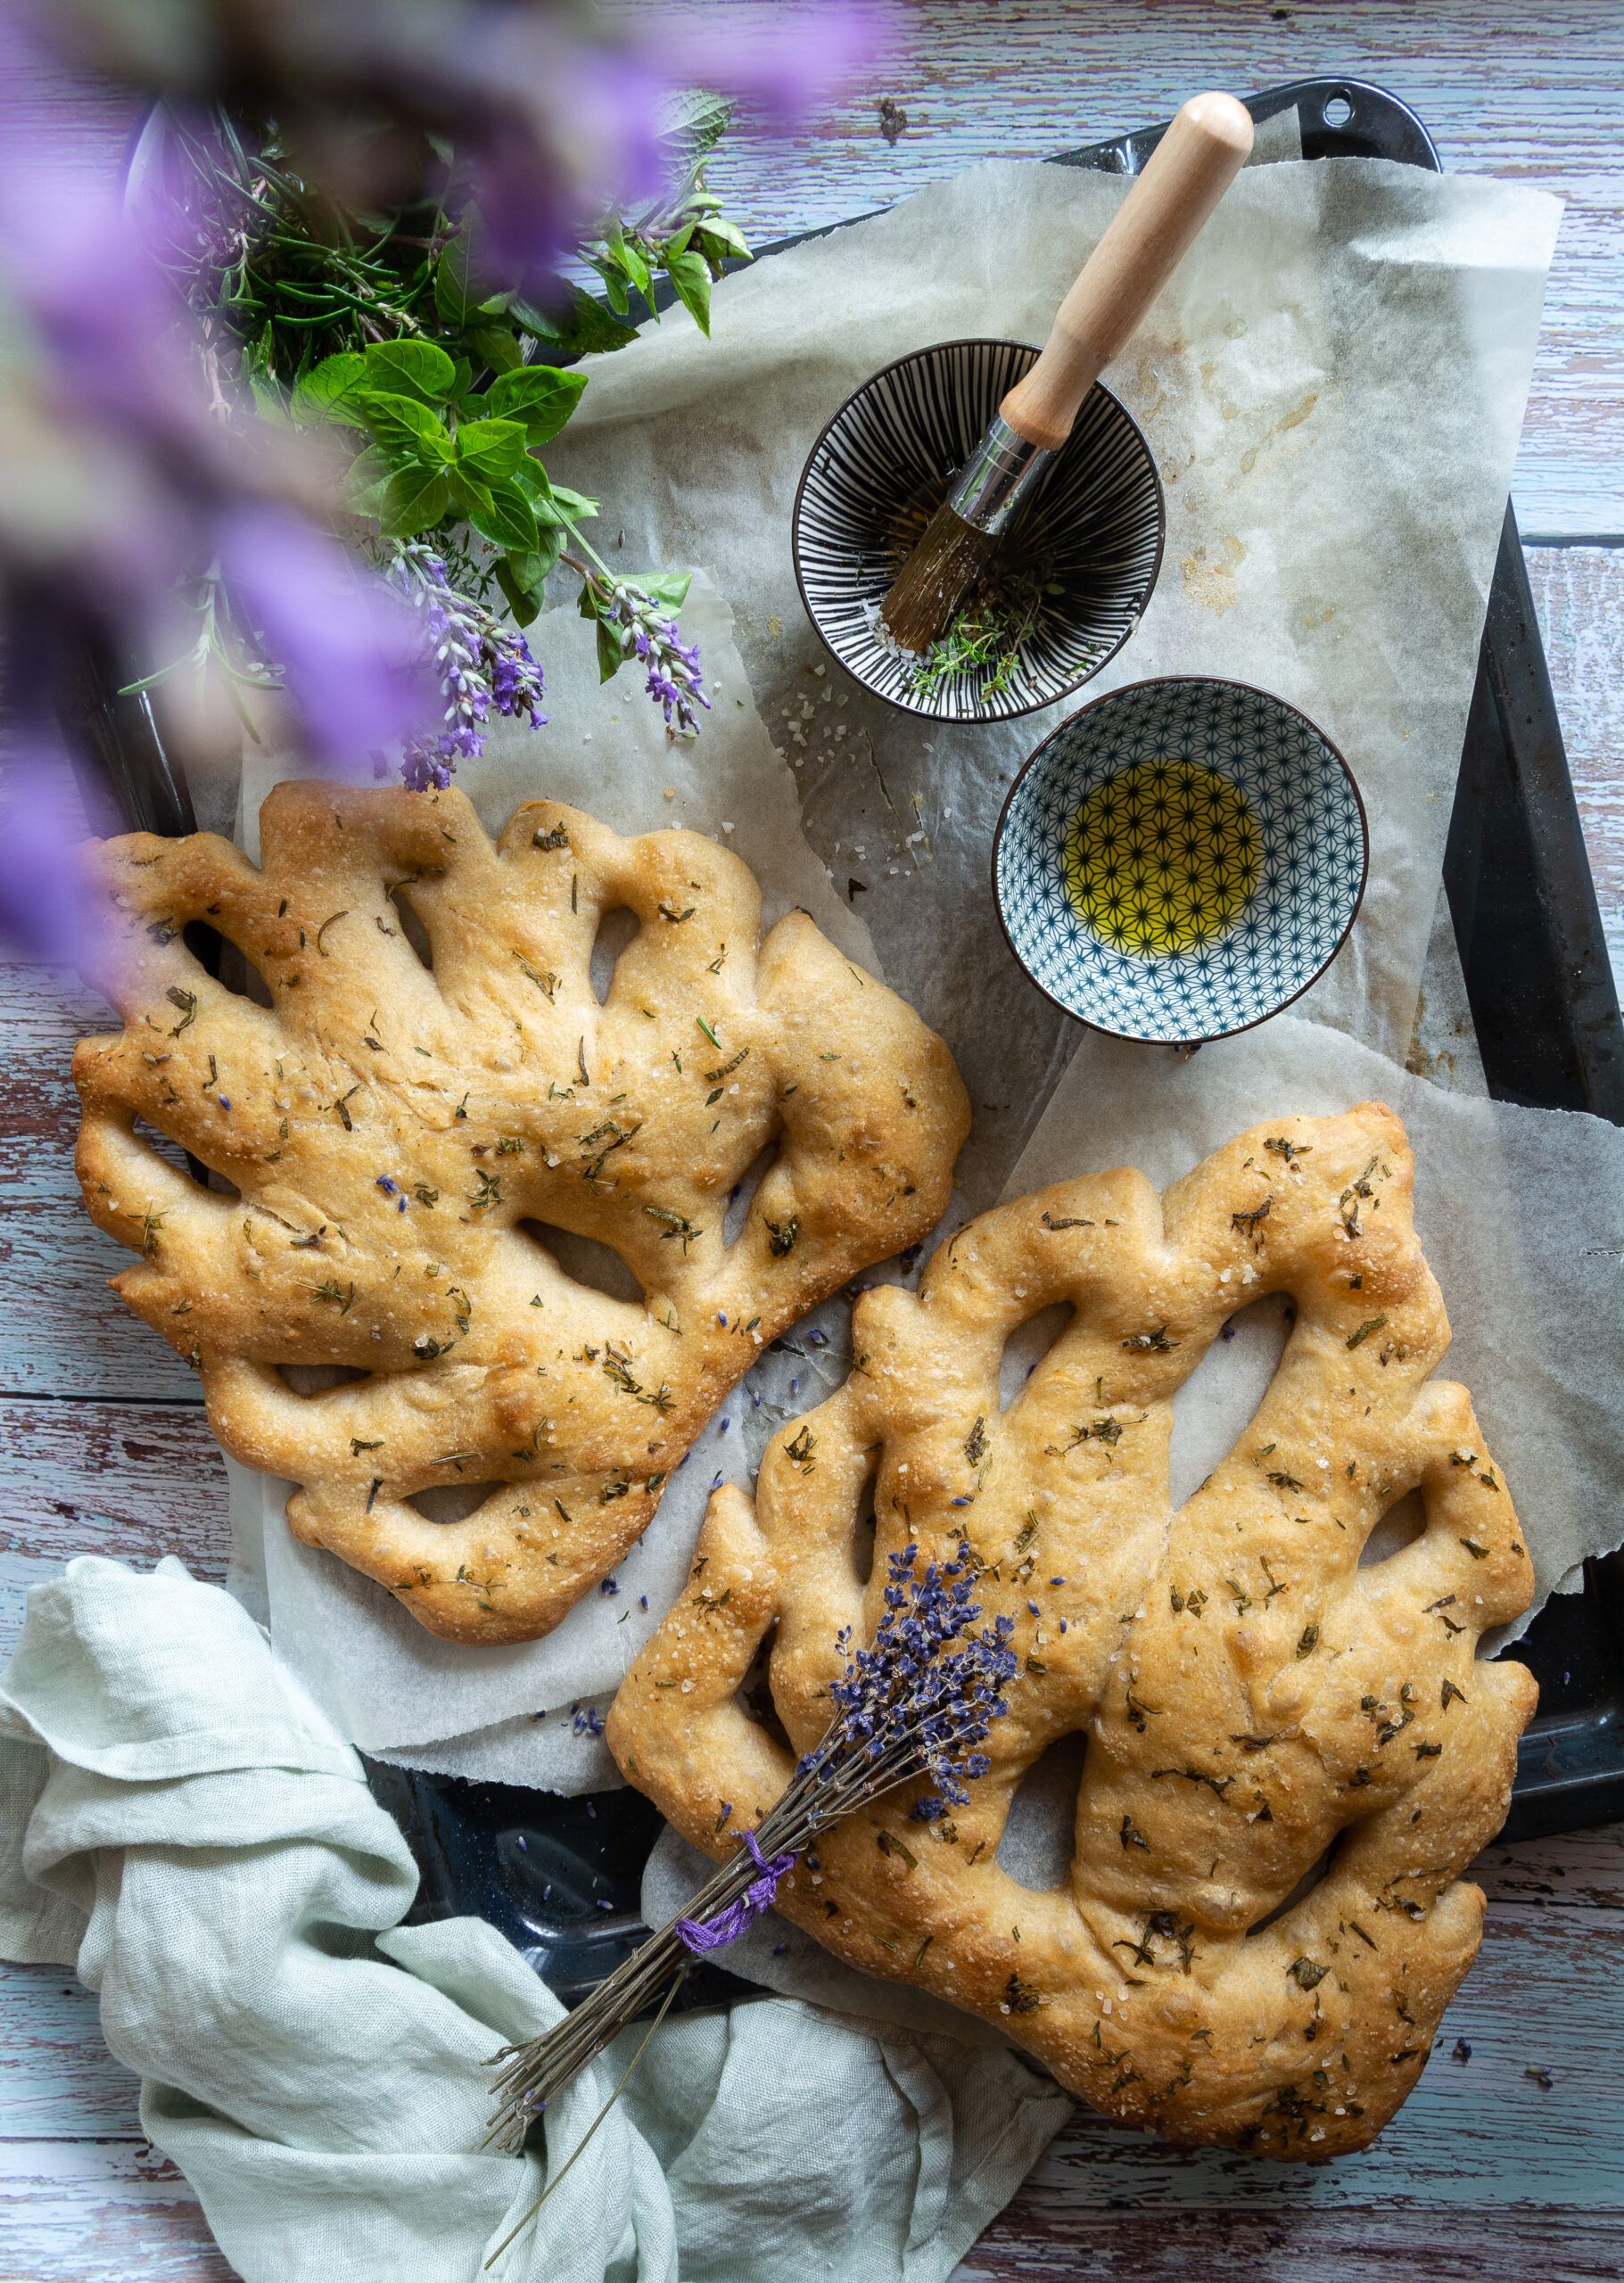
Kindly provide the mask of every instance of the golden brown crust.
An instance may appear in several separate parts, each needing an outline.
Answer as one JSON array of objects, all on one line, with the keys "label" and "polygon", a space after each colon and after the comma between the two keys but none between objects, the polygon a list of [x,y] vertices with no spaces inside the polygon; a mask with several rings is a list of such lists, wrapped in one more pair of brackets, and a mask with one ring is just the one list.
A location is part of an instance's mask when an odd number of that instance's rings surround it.
[{"label": "golden brown crust", "polygon": [[[917,1298],[895,1286],[873,1290],[855,1311],[853,1374],[837,1396],[771,1445],[756,1499],[719,1493],[700,1542],[694,1587],[647,1646],[617,1696],[607,1734],[621,1765],[692,1842],[716,1855],[721,1801],[754,1824],[788,1778],[790,1756],[740,1709],[738,1685],[772,1623],[771,1697],[796,1752],[823,1733],[841,1626],[872,1639],[889,1555],[914,1536],[933,1560],[973,1548],[985,1612],[1009,1611],[1022,1666],[969,1806],[933,1825],[909,1819],[918,1786],[846,1819],[779,1894],[787,1916],[861,1970],[912,1982],[999,2023],[1094,2106],[1175,2139],[1316,2158],[1366,2145],[1414,2084],[1446,2006],[1477,1952],[1484,1900],[1458,1874],[1502,1822],[1535,1684],[1522,1667],[1473,1662],[1478,1634],[1529,1605],[1533,1566],[1463,1389],[1428,1379],[1448,1343],[1447,1320],[1411,1224],[1412,1161],[1399,1121],[1379,1103],[1333,1119],[1280,1118],[1218,1150],[1161,1199],[1131,1170],[1063,1183],[981,1216],[933,1258]],[[1170,1398],[1243,1298],[1290,1291],[1298,1317],[1274,1383],[1235,1448],[1176,1514],[1167,1508]],[[1018,1885],[995,1859],[1016,1785],[1048,1744],[1075,1729],[1088,1734],[1070,1875],[1051,1892]],[[1072,1304],[1072,1322],[1001,1417],[997,1372],[1008,1334],[1056,1300]],[[1404,1551],[1361,1570],[1360,1551],[1384,1512],[1419,1487],[1427,1526]],[[861,1583],[853,1545],[870,1483],[877,1518],[873,1575]],[[1323,1879],[1281,1916],[1273,1916],[1332,1846]]]},{"label": "golden brown crust", "polygon": [[[514,1642],[546,1633],[640,1536],[691,1439],[764,1343],[857,1270],[921,1236],[943,1213],[969,1109],[948,1050],[908,1008],[795,912],[760,943],[760,892],[745,864],[700,835],[674,829],[623,840],[581,812],[541,801],[520,808],[494,847],[463,795],[282,784],[261,811],[262,869],[215,836],[111,841],[99,858],[118,919],[103,982],[127,1027],[80,1043],[73,1066],[84,1108],[77,1167],[92,1216],[144,1257],[114,1288],[201,1371],[215,1432],[243,1463],[298,1479],[291,1526],[387,1586],[432,1632],[466,1642]],[[610,1245],[644,1290],[640,1304],[573,1282],[526,1221]],[[191,920],[210,923],[245,955],[272,1003],[261,1006],[209,978],[180,940]],[[600,919],[624,905],[640,922],[600,1006],[589,974]],[[208,1195],[137,1137],[137,1117],[181,1144],[240,1192]],[[466,1521],[441,1526],[408,1502],[429,1487],[458,1482],[494,1488]],[[283,1364],[360,1368],[366,1382],[301,1397],[278,1374]],[[775,1139],[779,1150],[731,1245],[722,1232],[731,1191]],[[432,973],[411,948],[405,902],[433,943]]]}]

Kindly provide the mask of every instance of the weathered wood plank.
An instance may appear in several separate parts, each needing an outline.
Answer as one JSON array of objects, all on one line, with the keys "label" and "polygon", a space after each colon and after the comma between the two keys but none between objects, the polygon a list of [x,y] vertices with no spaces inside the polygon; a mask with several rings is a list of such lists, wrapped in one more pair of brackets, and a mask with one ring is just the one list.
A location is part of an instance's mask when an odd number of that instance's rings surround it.
[{"label": "weathered wood plank", "polygon": [[1510,1847],[1495,1843],[1470,1866],[1467,1875],[1484,1889],[1492,1907],[1502,1902],[1568,1908],[1624,1909],[1624,1823],[1616,1823]]},{"label": "weathered wood plank", "polygon": [[129,1264],[133,1255],[95,1229],[84,1211],[71,1163],[78,1115],[70,1069],[77,1038],[107,1029],[111,1016],[102,1001],[66,971],[8,961],[0,967],[0,1000],[7,1015],[0,1042],[0,1096],[6,1111],[0,1129],[0,1389],[164,1399],[188,1405],[200,1401],[197,1381],[170,1348],[129,1313],[107,1288],[107,1279]]},{"label": "weathered wood plank", "polygon": [[137,2116],[139,2079],[113,2058],[101,2036],[96,1994],[76,1982],[70,1968],[15,1966],[0,1960],[0,2140],[144,2140]]},{"label": "weathered wood plank", "polygon": [[0,1656],[9,1655],[21,1625],[26,1593],[77,1554],[103,1554],[145,1568],[169,1554],[179,1554],[195,1576],[211,1582],[222,1581],[230,1546],[226,1471],[202,1407],[0,1397]]},{"label": "weathered wood plank", "polygon": [[1216,2210],[1173,2212],[1074,2206],[1056,2200],[1028,2205],[1025,2188],[956,2271],[952,2283],[1617,2283],[1621,2269],[1619,2223],[1614,2216],[1543,2205],[1465,2213],[1384,2202],[1368,2208],[1329,2213],[1285,2206],[1265,2214]]},{"label": "weathered wood plank", "polygon": [[10,2283],[233,2283],[236,2274],[214,2243],[194,2191],[177,2169],[145,2141],[0,2141],[0,2270]]}]

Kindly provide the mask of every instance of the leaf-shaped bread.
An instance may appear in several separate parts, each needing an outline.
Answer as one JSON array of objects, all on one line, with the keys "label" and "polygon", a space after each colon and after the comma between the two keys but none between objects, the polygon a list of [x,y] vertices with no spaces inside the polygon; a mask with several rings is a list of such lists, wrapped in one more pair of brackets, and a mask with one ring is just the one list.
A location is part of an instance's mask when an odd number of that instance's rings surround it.
[{"label": "leaf-shaped bread", "polygon": [[[689,1593],[644,1650],[614,1702],[607,1735],[622,1767],[693,1843],[719,1856],[770,1806],[827,1726],[841,1628],[873,1641],[891,1553],[917,1538],[924,1560],[970,1559],[985,1610],[1011,1615],[1021,1667],[969,1806],[931,1817],[915,1785],[845,1819],[779,1890],[779,1908],[851,1964],[917,1984],[999,2023],[1094,2106],[1175,2139],[1315,2158],[1368,2143],[1416,2081],[1445,2007],[1478,1950],[1484,1897],[1458,1874],[1502,1823],[1535,1683],[1521,1665],[1473,1661],[1479,1634],[1529,1605],[1533,1566],[1463,1389],[1429,1378],[1448,1343],[1447,1320],[1411,1223],[1412,1160],[1398,1119],[1370,1102],[1340,1117],[1262,1125],[1213,1154],[1161,1199],[1132,1170],[1061,1183],[974,1220],[931,1260],[919,1294],[877,1287],[855,1308],[853,1374],[835,1397],[774,1438],[752,1504],[734,1489],[713,1499]],[[1168,1508],[1170,1398],[1241,1303],[1274,1290],[1295,1296],[1297,1321],[1270,1390],[1237,1446],[1176,1513]],[[1048,1745],[1086,1733],[1070,1869],[1056,1890],[1034,1893],[1005,1873],[997,1856],[1017,1786]],[[1001,1415],[999,1363],[1016,1327],[1060,1300],[1070,1323]],[[1360,1567],[1373,1525],[1419,1487],[1426,1527],[1402,1552]],[[738,1694],[772,1628],[770,1676],[777,1735]],[[856,1554],[870,1492],[876,1535],[866,1583]],[[1285,1906],[1331,1850],[1319,1883]]]},{"label": "leaf-shaped bread", "polygon": [[[766,1342],[856,1271],[920,1237],[942,1215],[969,1116],[963,1089],[944,1043],[797,911],[760,941],[760,892],[744,863],[698,834],[670,829],[624,840],[578,812],[541,801],[520,808],[494,847],[464,796],[285,783],[263,805],[260,868],[219,837],[118,839],[99,853],[114,919],[100,977],[126,1027],[80,1044],[74,1063],[84,1110],[77,1166],[93,1218],[143,1257],[115,1289],[200,1370],[216,1435],[241,1462],[299,1481],[290,1525],[383,1584],[433,1632],[466,1642],[506,1643],[545,1634],[639,1537],[694,1436]],[[619,1299],[565,1273],[556,1231],[612,1247],[644,1296]],[[202,919],[239,948],[259,982],[258,1003],[208,977],[181,932]],[[589,973],[600,920],[625,906],[639,922],[600,1005]],[[490,1486],[475,1512],[436,1523],[410,1502],[436,1485]],[[231,1187],[214,1194],[160,1157],[136,1121],[171,1137]],[[317,1395],[295,1393],[278,1366],[340,1366],[366,1378]],[[755,1160],[776,1152],[730,1242],[723,1224]],[[433,969],[413,950],[406,905],[427,934]]]}]

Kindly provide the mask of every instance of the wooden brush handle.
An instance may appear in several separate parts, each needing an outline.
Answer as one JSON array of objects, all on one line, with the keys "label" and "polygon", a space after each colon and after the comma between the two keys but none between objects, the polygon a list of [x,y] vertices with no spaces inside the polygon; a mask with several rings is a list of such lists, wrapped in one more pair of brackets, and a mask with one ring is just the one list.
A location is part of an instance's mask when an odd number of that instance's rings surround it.
[{"label": "wooden brush handle", "polygon": [[1108,361],[1126,343],[1251,151],[1254,131],[1251,115],[1233,96],[1215,90],[1194,96],[1180,109],[1062,303],[1039,360],[1006,395],[999,409],[1004,420],[1029,441],[1054,451],[1066,442],[1081,402]]}]

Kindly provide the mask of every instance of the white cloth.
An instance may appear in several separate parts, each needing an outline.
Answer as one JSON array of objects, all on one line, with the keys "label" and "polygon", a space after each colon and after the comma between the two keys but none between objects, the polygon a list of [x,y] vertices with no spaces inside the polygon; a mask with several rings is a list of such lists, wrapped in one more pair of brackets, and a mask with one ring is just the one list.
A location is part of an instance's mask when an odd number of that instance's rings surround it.
[{"label": "white cloth", "polygon": [[[494,2049],[558,2019],[560,2005],[495,1930],[476,1918],[400,1927],[417,1881],[406,1842],[367,1791],[359,1759],[272,1657],[261,1631],[233,1600],[168,1558],[149,1576],[88,1556],[30,1594],[27,1622],[0,1696],[0,1951],[17,1960],[72,1964],[100,1997],[108,2045],[142,2080],[142,2126],[192,2180],[225,2254],[248,2283],[478,2283],[486,2260],[543,2189],[544,2162],[482,2152]],[[939,2283],[1010,2195],[1068,2111],[1068,2100],[1017,2059],[933,2034],[871,2034],[806,2004],[769,1999],[666,2021],[593,2140],[540,2214],[490,2271],[497,2283]],[[645,2033],[638,2024],[563,2096],[546,2121],[549,2160],[576,2149]]]}]

